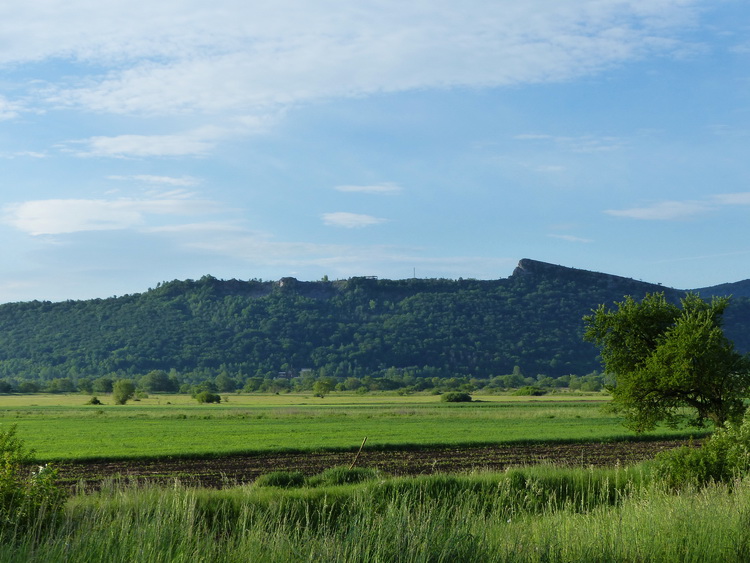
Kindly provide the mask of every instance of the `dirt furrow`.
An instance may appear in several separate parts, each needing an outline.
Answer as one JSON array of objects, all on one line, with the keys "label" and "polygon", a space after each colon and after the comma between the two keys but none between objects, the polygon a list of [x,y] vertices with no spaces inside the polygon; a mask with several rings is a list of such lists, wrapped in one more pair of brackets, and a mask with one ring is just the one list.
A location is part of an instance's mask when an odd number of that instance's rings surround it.
[{"label": "dirt furrow", "polygon": [[[364,450],[357,460],[357,466],[377,468],[386,473],[396,476],[457,472],[485,469],[503,470],[511,466],[526,465],[547,462],[568,466],[602,466],[627,465],[650,459],[659,452],[687,444],[684,440],[569,444],[502,445],[477,447],[451,447],[404,450]],[[118,478],[166,482],[178,479],[186,483],[210,487],[220,487],[251,482],[261,475],[273,471],[300,471],[306,475],[313,475],[331,467],[351,464],[355,454],[350,452],[314,452],[305,454],[283,453],[182,459],[174,458],[77,463],[72,462],[56,464],[61,482],[72,487],[79,483],[95,488],[107,479]]]}]

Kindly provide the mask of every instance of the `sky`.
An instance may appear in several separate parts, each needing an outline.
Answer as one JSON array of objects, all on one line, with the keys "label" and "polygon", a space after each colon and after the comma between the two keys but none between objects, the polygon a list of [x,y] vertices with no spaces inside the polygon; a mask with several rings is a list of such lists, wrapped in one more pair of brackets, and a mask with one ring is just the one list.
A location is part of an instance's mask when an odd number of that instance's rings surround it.
[{"label": "sky", "polygon": [[223,279],[342,279],[355,276],[494,279],[508,277],[523,257],[686,289],[750,279],[750,4],[739,0],[325,0],[7,0],[0,9],[0,302],[102,298],[142,292],[164,281],[212,276]]}]

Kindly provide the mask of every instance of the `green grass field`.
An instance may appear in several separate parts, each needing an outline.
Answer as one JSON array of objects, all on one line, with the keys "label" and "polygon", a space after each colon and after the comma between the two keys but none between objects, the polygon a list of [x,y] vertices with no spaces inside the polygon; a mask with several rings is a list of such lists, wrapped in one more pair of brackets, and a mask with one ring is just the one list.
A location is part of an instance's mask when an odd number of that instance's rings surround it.
[{"label": "green grass field", "polygon": [[[599,441],[636,437],[622,427],[620,419],[601,410],[606,400],[602,395],[582,396],[554,395],[537,398],[481,395],[479,401],[468,404],[441,403],[438,396],[415,396],[332,394],[323,399],[309,395],[229,395],[229,402],[218,405],[201,405],[186,395],[157,395],[121,406],[112,405],[109,397],[99,397],[107,404],[100,406],[84,405],[89,397],[81,395],[27,395],[5,396],[0,399],[0,429],[16,423],[19,435],[36,453],[37,459],[46,461],[88,458],[138,458],[187,455],[211,455],[246,452],[339,449],[356,448],[366,435],[369,448],[416,445],[456,445],[502,443],[526,441]],[[664,430],[659,435],[688,436],[690,432]]]}]

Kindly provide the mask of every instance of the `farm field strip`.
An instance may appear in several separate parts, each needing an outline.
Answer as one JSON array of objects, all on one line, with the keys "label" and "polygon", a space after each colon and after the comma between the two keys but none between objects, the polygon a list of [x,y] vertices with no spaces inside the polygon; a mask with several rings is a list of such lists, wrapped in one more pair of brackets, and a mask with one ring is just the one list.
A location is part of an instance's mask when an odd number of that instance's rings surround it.
[{"label": "farm field strip", "polygon": [[[633,464],[652,458],[656,453],[685,444],[684,439],[634,442],[501,445],[473,447],[442,447],[408,450],[364,451],[357,459],[357,466],[377,469],[388,475],[407,476],[441,473],[457,473],[483,471],[502,471],[509,467],[552,462],[557,466],[601,467]],[[61,484],[71,487],[82,484],[95,487],[110,478],[139,479],[169,483],[178,478],[183,484],[219,488],[244,484],[253,481],[261,475],[276,471],[299,471],[308,476],[315,475],[333,467],[350,465],[355,457],[353,452],[320,451],[304,453],[267,453],[249,456],[245,455],[187,459],[122,460],[80,463],[64,462],[57,465]]]},{"label": "farm field strip", "polygon": [[[266,452],[342,450],[356,448],[367,435],[369,449],[417,446],[457,446],[535,441],[607,441],[636,436],[623,429],[617,416],[602,413],[599,402],[495,401],[488,403],[454,404],[441,403],[435,396],[405,397],[388,396],[388,403],[373,403],[370,397],[356,405],[334,404],[326,398],[311,405],[276,403],[278,396],[265,396],[270,402],[259,401],[253,405],[229,404],[205,406],[195,403],[171,404],[173,396],[157,398],[163,403],[147,405],[143,401],[122,406],[88,406],[52,403],[46,396],[34,396],[36,404],[12,406],[0,402],[0,428],[16,423],[19,435],[36,453],[38,461],[89,459],[155,458],[172,456],[193,457]],[[688,437],[685,431],[663,431],[660,436]]]}]

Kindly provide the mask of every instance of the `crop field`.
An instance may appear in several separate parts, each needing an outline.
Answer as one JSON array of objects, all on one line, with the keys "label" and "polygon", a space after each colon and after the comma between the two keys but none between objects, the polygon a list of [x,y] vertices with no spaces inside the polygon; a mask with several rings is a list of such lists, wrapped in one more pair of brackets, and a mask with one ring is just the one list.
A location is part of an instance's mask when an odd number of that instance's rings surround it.
[{"label": "crop field", "polygon": [[269,471],[298,469],[309,475],[337,465],[348,465],[365,437],[368,443],[357,463],[399,476],[490,469],[499,470],[516,465],[544,462],[566,465],[599,466],[637,463],[697,435],[693,432],[665,430],[644,440],[623,428],[619,418],[602,410],[607,398],[597,394],[586,396],[563,394],[536,398],[494,395],[480,396],[473,403],[455,404],[441,402],[438,395],[415,396],[334,394],[321,398],[308,395],[231,395],[219,405],[201,405],[187,395],[155,395],[123,405],[113,405],[108,397],[101,397],[104,405],[85,405],[88,397],[81,395],[17,395],[0,398],[0,429],[13,425],[40,463],[55,461],[64,484],[95,483],[116,475],[166,481],[175,477],[196,484],[215,487],[249,482]]},{"label": "crop field", "polygon": [[[219,405],[201,405],[186,396],[172,395],[155,396],[125,405],[85,405],[85,396],[26,395],[4,398],[0,405],[0,427],[16,424],[19,433],[40,461],[213,456],[219,455],[350,450],[358,447],[366,436],[368,449],[511,444],[527,442],[583,441],[587,442],[619,440],[636,437],[624,429],[619,418],[601,411],[604,401],[586,397],[563,397],[556,400],[536,400],[489,396],[468,404],[441,403],[438,396],[401,397],[397,396],[329,396],[323,399],[305,395],[238,395]],[[688,432],[660,431],[662,437],[688,437]]]},{"label": "crop field", "polygon": [[[156,395],[123,405],[87,405],[83,395],[19,395],[0,398],[0,431],[13,427],[40,462],[55,460],[59,483],[69,494],[55,520],[0,529],[0,560],[5,561],[391,561],[673,561],[677,560],[738,561],[750,557],[749,514],[750,480],[676,492],[664,484],[658,466],[649,461],[656,453],[686,443],[694,431],[660,430],[645,438],[626,431],[619,418],[602,410],[607,400],[601,395],[540,397],[478,396],[474,403],[445,404],[436,396],[353,395],[333,394],[322,399],[308,395],[232,395],[220,405],[202,405],[184,395]],[[357,452],[366,435],[367,447]]]}]

